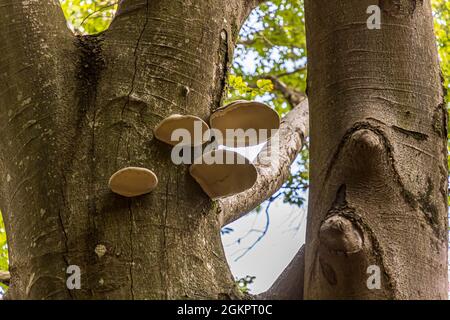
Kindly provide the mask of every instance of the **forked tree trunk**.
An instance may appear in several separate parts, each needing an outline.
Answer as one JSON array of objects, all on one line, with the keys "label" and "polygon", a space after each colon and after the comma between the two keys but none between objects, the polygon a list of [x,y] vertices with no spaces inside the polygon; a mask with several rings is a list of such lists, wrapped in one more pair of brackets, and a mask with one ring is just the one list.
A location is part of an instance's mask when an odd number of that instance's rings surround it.
[{"label": "forked tree trunk", "polygon": [[[227,70],[240,27],[257,1],[249,0],[184,0],[123,0],[109,30],[98,36],[73,37],[68,30],[56,0],[27,1],[1,0],[0,5],[0,48],[5,54],[0,59],[0,107],[1,207],[6,223],[10,255],[11,285],[7,296],[12,299],[110,299],[241,298],[225,259],[220,237],[219,207],[207,197],[189,175],[186,167],[172,164],[170,147],[154,139],[152,130],[160,120],[174,113],[193,114],[207,120],[211,112],[220,105],[225,85]],[[129,200],[111,193],[108,188],[108,178],[117,170],[127,166],[141,166],[153,170],[159,178],[159,187],[149,195]],[[70,265],[78,265],[82,270],[81,290],[68,290],[66,268]]]},{"label": "forked tree trunk", "polygon": [[[446,159],[447,123],[430,3],[426,0],[378,1],[382,11],[381,29],[369,30],[366,23],[369,16],[365,10],[375,2],[367,0],[305,0],[308,47],[308,89],[311,119],[311,184],[306,245],[305,298],[416,299],[445,299],[447,294],[447,163]],[[368,289],[367,282],[369,277],[376,274],[376,266],[380,271],[381,289]]]},{"label": "forked tree trunk", "polygon": [[[277,165],[262,156],[257,159],[258,181],[250,191],[218,202],[210,201],[182,166],[174,166],[170,159],[170,147],[154,140],[152,130],[162,118],[174,113],[194,114],[206,119],[220,104],[230,58],[242,22],[259,0],[121,1],[118,14],[109,30],[101,35],[74,38],[67,29],[60,9],[53,0],[28,1],[0,0],[0,169],[0,203],[7,229],[12,278],[8,298],[63,299],[240,298],[225,259],[218,230],[253,208],[280,188],[307,133],[307,101],[302,103],[283,119],[280,131],[281,148]],[[309,90],[313,110],[311,194],[305,265],[305,298],[446,298],[446,120],[428,1],[400,1],[398,9],[389,0],[380,3],[386,11],[381,30],[368,30],[365,25],[368,1],[307,1],[309,55]],[[151,195],[129,200],[110,193],[106,182],[116,170],[129,165],[151,168],[158,176],[160,185]],[[293,282],[283,275],[274,285],[272,297],[301,298],[302,278],[303,249],[286,270]],[[77,264],[83,273],[81,291],[66,288],[66,267]],[[366,286],[368,265],[381,267],[382,289],[369,291]]]}]

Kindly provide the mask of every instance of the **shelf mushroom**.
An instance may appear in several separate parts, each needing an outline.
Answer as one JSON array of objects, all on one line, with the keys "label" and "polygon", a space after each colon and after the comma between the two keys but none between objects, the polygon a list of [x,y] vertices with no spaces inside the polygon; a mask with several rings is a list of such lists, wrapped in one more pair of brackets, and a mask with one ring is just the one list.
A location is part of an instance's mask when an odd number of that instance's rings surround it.
[{"label": "shelf mushroom", "polygon": [[[222,136],[223,141],[218,143],[230,147],[245,147],[260,144],[270,139],[274,131],[278,130],[280,126],[280,118],[277,112],[265,104],[254,101],[249,101],[239,100],[220,108],[213,113],[210,118],[210,125],[214,130],[218,130]],[[233,136],[227,138],[227,129],[234,130]],[[251,128],[256,135],[251,138],[247,133],[251,134]]]},{"label": "shelf mushroom", "polygon": [[[166,118],[159,123],[155,129],[154,132],[156,138],[161,141],[174,146],[181,143],[185,143],[186,145],[197,146],[203,145],[205,143],[209,140],[209,127],[207,123],[200,118],[195,116],[174,114]],[[185,129],[190,136],[188,138],[188,143],[184,142],[181,136],[172,137],[176,129]]]},{"label": "shelf mushroom", "polygon": [[256,168],[248,159],[233,151],[221,149],[211,151],[203,155],[201,163],[194,163],[190,168],[190,175],[197,181],[204,191],[211,199],[215,199],[233,195],[244,191],[252,187],[256,181],[258,175]]},{"label": "shelf mushroom", "polygon": [[155,189],[158,183],[157,176],[150,170],[144,168],[134,167],[129,167],[121,169],[112,175],[109,181],[109,186],[112,191],[117,194],[127,197],[135,197],[149,193]]}]

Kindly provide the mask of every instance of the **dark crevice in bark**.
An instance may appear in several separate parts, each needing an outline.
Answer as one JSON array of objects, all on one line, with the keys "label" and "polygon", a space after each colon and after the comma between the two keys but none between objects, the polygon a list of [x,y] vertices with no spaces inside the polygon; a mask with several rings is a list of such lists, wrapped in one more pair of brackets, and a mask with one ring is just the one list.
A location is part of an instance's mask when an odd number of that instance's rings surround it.
[{"label": "dark crevice in bark", "polygon": [[[87,233],[91,244],[92,250],[98,242],[98,231],[96,223],[97,211],[97,207],[96,203],[97,195],[95,186],[96,178],[96,166],[95,153],[96,137],[95,133],[96,127],[96,104],[98,85],[105,67],[105,60],[102,53],[103,34],[92,36],[77,36],[75,45],[78,55],[76,80],[77,88],[76,92],[78,99],[77,103],[78,111],[75,127],[74,136],[71,142],[70,148],[73,152],[65,165],[64,172],[72,172],[75,159],[76,150],[83,148],[83,143],[88,143],[87,149],[89,174],[86,179],[89,192],[87,204],[88,216],[88,229]],[[68,188],[68,183],[64,179],[64,188]],[[67,240],[70,240],[70,233],[67,233]],[[88,142],[84,140],[87,136]],[[70,261],[70,254],[67,259]],[[69,206],[65,207],[69,210]]]},{"label": "dark crevice in bark", "polygon": [[77,41],[76,45],[78,52],[77,70],[78,70],[76,82],[78,84],[77,88],[78,104],[78,117],[76,120],[76,126],[77,130],[75,134],[75,138],[80,138],[82,129],[85,122],[87,113],[94,107],[97,94],[97,88],[102,72],[105,67],[105,62],[102,53],[102,44],[103,38],[101,34],[96,36],[81,36],[76,38]]},{"label": "dark crevice in bark", "polygon": [[[93,233],[90,234],[94,237],[97,237],[97,229],[95,219],[97,215],[97,192],[95,185],[97,179],[96,174],[96,118],[97,110],[96,105],[98,85],[100,78],[101,72],[104,66],[104,62],[101,56],[101,38],[92,38],[94,46],[92,48],[93,58],[94,64],[99,64],[94,67],[95,71],[91,74],[90,81],[91,88],[86,90],[90,91],[87,97],[88,109],[91,109],[92,121],[92,125],[91,140],[89,150],[89,168],[90,172],[89,185],[90,193],[88,205],[88,211],[92,221]],[[81,66],[86,68],[86,65]],[[89,62],[87,66],[90,66]]]},{"label": "dark crevice in bark", "polygon": [[409,130],[405,129],[395,125],[393,125],[392,128],[397,131],[407,136],[409,136],[419,141],[423,141],[428,139],[428,135],[420,132]]},{"label": "dark crevice in bark", "polygon": [[[74,139],[75,145],[71,146],[72,149],[79,144],[79,140],[82,136],[82,130],[90,125],[85,123],[88,112],[92,112],[92,127],[90,155],[91,155],[91,170],[93,175],[95,171],[94,164],[95,152],[95,144],[96,110],[95,110],[97,94],[97,89],[103,69],[105,68],[105,62],[102,53],[101,45],[104,37],[100,36],[84,36],[76,38],[78,41],[77,46],[79,54],[78,71],[77,79],[78,87],[77,93],[79,98],[79,111]],[[91,184],[93,185],[95,178]],[[96,191],[92,189],[91,191]]]},{"label": "dark crevice in bark", "polygon": [[227,76],[230,65],[230,36],[226,29],[222,29],[220,33],[220,44],[219,48],[216,75],[217,81],[216,90],[214,90],[213,99],[213,104],[211,107],[212,112],[221,106],[224,96],[226,93],[227,80]]}]

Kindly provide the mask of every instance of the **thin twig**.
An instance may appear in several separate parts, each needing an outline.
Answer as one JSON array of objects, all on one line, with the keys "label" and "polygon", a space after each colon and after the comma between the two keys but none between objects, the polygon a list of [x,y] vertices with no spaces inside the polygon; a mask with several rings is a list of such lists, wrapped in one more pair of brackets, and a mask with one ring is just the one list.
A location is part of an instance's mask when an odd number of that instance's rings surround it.
[{"label": "thin twig", "polygon": [[90,17],[95,14],[103,11],[108,9],[109,8],[113,7],[119,3],[118,1],[109,5],[102,7],[97,10],[96,10],[89,14],[85,17],[84,18],[80,24],[80,26],[83,26]]},{"label": "thin twig", "polygon": [[282,193],[278,193],[267,200],[269,202],[268,203],[265,209],[265,213],[266,223],[264,228],[260,235],[256,240],[254,243],[244,250],[245,251],[234,260],[235,262],[242,258],[244,256],[256,246],[262,239],[266,234],[269,228],[270,223],[270,219],[269,210],[271,205],[276,199],[282,195]]}]

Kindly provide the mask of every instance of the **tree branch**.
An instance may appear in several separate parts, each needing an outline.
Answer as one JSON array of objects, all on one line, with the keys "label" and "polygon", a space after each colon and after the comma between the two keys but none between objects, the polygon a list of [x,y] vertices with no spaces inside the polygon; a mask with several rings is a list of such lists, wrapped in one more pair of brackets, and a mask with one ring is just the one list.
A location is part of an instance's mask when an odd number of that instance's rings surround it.
[{"label": "tree branch", "polygon": [[6,285],[9,285],[10,281],[10,273],[6,271],[0,271],[0,282]]},{"label": "tree branch", "polygon": [[263,32],[259,31],[260,32],[255,32],[255,33],[252,39],[239,39],[237,43],[238,44],[246,46],[250,46],[255,44],[256,43],[256,39],[255,37],[256,35],[262,39],[269,47],[273,47],[278,46],[275,44],[266,37],[265,36]]},{"label": "tree branch", "polygon": [[[275,90],[281,93],[286,100],[290,103],[292,107],[296,106],[300,103],[306,98],[306,94],[304,93],[289,87],[279,78],[287,76],[306,70],[306,66],[302,66],[292,71],[279,74],[273,75],[268,74],[259,76],[257,79],[267,79],[272,81]],[[248,85],[252,88],[257,88],[256,83],[253,83]]]},{"label": "tree branch", "polygon": [[302,72],[307,70],[307,66],[305,65],[302,66],[297,68],[291,71],[286,72],[282,73],[276,75],[277,78],[279,78],[292,75],[296,73]]},{"label": "tree branch", "polygon": [[304,277],[305,263],[305,245],[303,245],[290,263],[274,283],[268,291],[256,296],[256,299],[267,300],[303,300]]},{"label": "tree branch", "polygon": [[[304,100],[305,100],[306,96],[305,94],[289,87],[285,84],[279,79],[280,76],[278,76],[269,75],[264,78],[271,80],[274,85],[275,90],[279,91],[284,97],[291,105],[293,107],[297,106],[299,104]],[[282,77],[288,74],[284,74],[283,73]]]},{"label": "tree branch", "polygon": [[278,134],[273,137],[266,145],[258,156],[254,163],[258,171],[258,179],[252,188],[242,193],[226,198],[218,200],[222,210],[220,217],[223,226],[238,219],[255,208],[274,194],[290,176],[290,166],[297,156],[304,144],[304,140],[308,133],[309,123],[308,101],[305,99],[300,103],[283,118],[281,124]]},{"label": "tree branch", "polygon": [[82,26],[91,18],[95,15],[102,12],[103,11],[110,9],[119,4],[119,1],[115,1],[115,2],[109,4],[101,7],[90,13],[84,17],[80,24],[80,26]]}]

